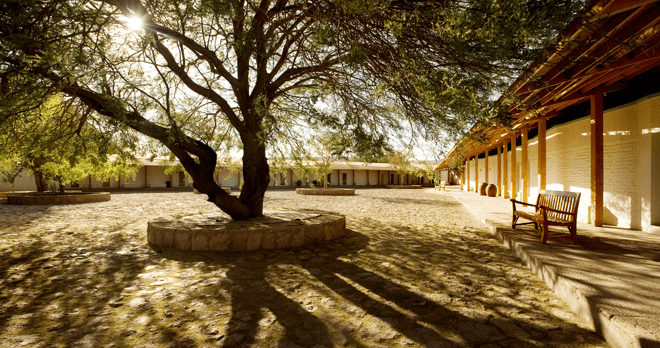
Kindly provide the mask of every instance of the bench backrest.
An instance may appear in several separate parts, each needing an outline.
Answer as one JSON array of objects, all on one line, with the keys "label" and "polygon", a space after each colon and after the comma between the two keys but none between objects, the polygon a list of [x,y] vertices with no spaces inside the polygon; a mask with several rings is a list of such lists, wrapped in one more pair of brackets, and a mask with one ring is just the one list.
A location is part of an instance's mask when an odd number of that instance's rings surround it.
[{"label": "bench backrest", "polygon": [[576,192],[560,191],[540,190],[537,200],[537,206],[545,206],[549,208],[562,211],[564,213],[548,212],[548,217],[566,221],[574,222],[577,217],[577,212],[581,193]]}]

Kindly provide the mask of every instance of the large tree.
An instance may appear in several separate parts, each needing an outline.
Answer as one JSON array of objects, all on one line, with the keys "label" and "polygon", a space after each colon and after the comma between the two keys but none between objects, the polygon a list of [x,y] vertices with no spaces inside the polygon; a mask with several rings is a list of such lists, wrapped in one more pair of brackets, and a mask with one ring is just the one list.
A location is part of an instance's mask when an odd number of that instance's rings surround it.
[{"label": "large tree", "polygon": [[[15,101],[5,106],[2,118],[16,117],[20,108],[30,108],[42,96],[57,90],[75,98],[105,117],[159,141],[176,156],[193,179],[195,188],[233,218],[242,219],[262,215],[263,197],[270,180],[266,148],[305,134],[300,126],[347,129],[363,137],[362,142],[397,134],[402,128],[428,137],[457,134],[475,121],[489,122],[496,114],[492,106],[493,96],[509,84],[541,51],[581,6],[577,0],[516,0],[512,1],[466,0],[425,1],[349,0],[197,0],[105,0],[4,0],[0,6],[0,71],[4,98]],[[217,143],[233,137],[241,140],[244,184],[238,198],[225,193],[213,180]],[[130,24],[138,20],[142,23],[132,31]]]}]

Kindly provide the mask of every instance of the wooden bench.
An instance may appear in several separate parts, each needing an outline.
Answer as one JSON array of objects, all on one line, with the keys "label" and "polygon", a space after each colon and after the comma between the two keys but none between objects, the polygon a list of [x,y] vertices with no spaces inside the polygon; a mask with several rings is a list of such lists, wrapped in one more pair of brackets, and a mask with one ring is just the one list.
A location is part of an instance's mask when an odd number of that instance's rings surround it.
[{"label": "wooden bench", "polygon": [[440,190],[444,191],[446,188],[446,180],[445,182],[444,180],[440,182],[440,184],[435,186],[435,190]]},{"label": "wooden bench", "polygon": [[[511,199],[513,206],[512,228],[515,229],[515,225],[534,224],[535,229],[539,229],[539,224],[542,228],[542,233],[541,240],[544,245],[548,239],[567,237],[571,237],[573,244],[577,244],[578,242],[576,231],[577,221],[577,213],[581,194],[574,192],[557,191],[541,190],[539,194],[535,205],[518,201]],[[548,238],[548,226],[565,226],[569,229],[570,236],[559,236]],[[535,207],[535,212],[520,211],[516,210],[516,204]],[[532,221],[527,223],[516,223],[520,217]]]}]

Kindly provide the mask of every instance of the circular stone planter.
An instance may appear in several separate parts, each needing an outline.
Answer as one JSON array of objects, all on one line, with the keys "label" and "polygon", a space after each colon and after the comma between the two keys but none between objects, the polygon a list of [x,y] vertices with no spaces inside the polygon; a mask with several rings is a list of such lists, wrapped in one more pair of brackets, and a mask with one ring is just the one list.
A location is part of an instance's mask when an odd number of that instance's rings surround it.
[{"label": "circular stone planter", "polygon": [[153,246],[195,251],[239,251],[268,250],[324,244],[329,241],[343,237],[346,233],[345,222],[345,217],[339,214],[309,210],[290,211],[284,210],[264,211],[265,216],[243,221],[233,221],[224,213],[188,216],[181,218],[162,218],[148,222],[147,236],[149,243]]},{"label": "circular stone planter", "polygon": [[297,188],[296,191],[297,194],[306,195],[355,195],[355,189],[330,188],[326,189],[322,188]]},{"label": "circular stone planter", "polygon": [[104,192],[88,192],[70,191],[62,195],[51,193],[38,193],[34,192],[30,193],[13,194],[7,195],[7,204],[22,205],[41,205],[64,204],[90,203],[97,202],[110,201],[111,197],[110,193]]},{"label": "circular stone planter", "polygon": [[422,185],[388,185],[385,187],[392,189],[421,189],[422,187]]}]

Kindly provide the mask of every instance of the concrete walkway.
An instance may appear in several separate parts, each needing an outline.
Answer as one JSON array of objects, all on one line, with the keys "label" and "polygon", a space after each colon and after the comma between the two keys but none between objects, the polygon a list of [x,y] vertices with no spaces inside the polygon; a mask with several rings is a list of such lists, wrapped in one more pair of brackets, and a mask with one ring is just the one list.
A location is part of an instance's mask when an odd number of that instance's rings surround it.
[{"label": "concrete walkway", "polygon": [[[540,242],[540,232],[534,230],[532,225],[517,226],[515,230],[511,229],[512,203],[507,199],[481,196],[474,192],[460,191],[459,187],[451,187],[445,192],[452,195],[474,214],[533,271],[584,320],[613,347],[660,347],[660,236],[643,232],[617,228],[598,228],[585,224],[578,224],[579,245],[572,245],[570,238],[550,239],[545,246]],[[568,231],[556,227],[554,231]]]}]

